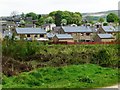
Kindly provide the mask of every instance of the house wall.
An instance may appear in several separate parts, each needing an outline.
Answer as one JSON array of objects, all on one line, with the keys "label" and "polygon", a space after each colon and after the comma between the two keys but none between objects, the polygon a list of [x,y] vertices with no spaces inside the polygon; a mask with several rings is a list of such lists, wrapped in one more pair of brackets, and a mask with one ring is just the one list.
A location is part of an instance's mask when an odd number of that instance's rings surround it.
[{"label": "house wall", "polygon": [[115,41],[114,37],[113,39],[102,39],[98,36],[95,36],[97,37],[93,40],[96,42],[108,42]]},{"label": "house wall", "polygon": [[67,42],[74,42],[74,40],[71,40],[67,39],[65,40],[60,40],[58,41]]},{"label": "house wall", "polygon": [[58,39],[55,35],[53,38],[53,42],[61,42],[59,41],[64,42],[74,42],[74,40],[72,39],[66,39],[62,40]]},{"label": "house wall", "polygon": [[96,37],[94,39],[95,42],[101,42],[101,38],[100,40],[99,36],[96,35]]},{"label": "house wall", "polygon": [[[36,38],[34,34],[30,34],[30,37],[27,37],[27,34],[21,34],[23,35],[18,35],[19,37],[32,38],[32,40],[35,40],[37,38],[41,38],[40,33],[39,35],[38,33]],[[43,38],[46,38],[46,34],[45,33]]]},{"label": "house wall", "polygon": [[102,42],[108,42],[115,41],[115,39],[101,39]]},{"label": "house wall", "polygon": [[3,39],[1,31],[0,34],[0,41],[4,40]]},{"label": "house wall", "polygon": [[100,27],[97,32],[98,33],[107,33],[102,29],[104,28]]},{"label": "house wall", "polygon": [[58,34],[65,34],[64,30],[61,28],[58,30]]},{"label": "house wall", "polygon": [[55,35],[53,38],[53,42],[58,42],[59,41],[57,37]]},{"label": "house wall", "polygon": [[77,41],[80,40],[92,40],[92,35],[94,34],[90,33],[89,35],[86,35],[86,33],[73,33],[71,34],[73,38],[73,39]]}]

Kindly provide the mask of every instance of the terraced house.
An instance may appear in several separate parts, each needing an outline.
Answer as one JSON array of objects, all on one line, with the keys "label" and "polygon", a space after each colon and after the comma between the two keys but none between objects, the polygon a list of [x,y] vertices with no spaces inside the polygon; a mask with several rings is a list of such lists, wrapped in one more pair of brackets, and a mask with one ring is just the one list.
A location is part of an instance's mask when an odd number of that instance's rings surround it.
[{"label": "terraced house", "polygon": [[[117,33],[119,33],[120,32],[119,27],[114,28],[113,26],[102,26],[97,30],[97,34],[104,34],[104,36],[108,36],[108,34],[111,36],[113,36],[111,37],[115,39],[110,40],[110,37],[108,41],[112,41],[117,39],[116,38]],[[106,39],[105,41],[107,41]]]},{"label": "terraced house", "polygon": [[16,32],[19,37],[22,38],[26,38],[28,40],[36,40],[41,38],[46,39],[46,31],[40,28],[16,28]]},{"label": "terraced house", "polygon": [[96,42],[111,42],[115,40],[114,36],[111,34],[106,34],[108,33],[104,34],[97,34],[96,38],[93,40]]},{"label": "terraced house", "polygon": [[73,37],[69,34],[57,34],[53,37],[53,41],[56,42],[74,42]]},{"label": "terraced house", "polygon": [[65,27],[61,27],[61,29],[59,31],[60,34],[71,34],[73,38],[73,40],[77,42],[86,41],[86,42],[93,41],[93,32],[91,28],[90,27],[80,26],[63,26]]},{"label": "terraced house", "polygon": [[120,31],[116,28],[118,27],[114,28],[113,26],[101,26],[98,30],[97,32],[100,33],[106,33],[113,34],[113,35],[118,32]]}]

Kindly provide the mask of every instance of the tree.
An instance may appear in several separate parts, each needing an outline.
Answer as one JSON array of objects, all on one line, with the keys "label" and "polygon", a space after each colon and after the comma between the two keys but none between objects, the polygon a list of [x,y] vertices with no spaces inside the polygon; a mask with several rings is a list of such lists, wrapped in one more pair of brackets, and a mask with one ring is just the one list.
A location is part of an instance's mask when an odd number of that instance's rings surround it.
[{"label": "tree", "polygon": [[54,23],[54,19],[53,18],[49,16],[49,17],[45,19],[45,23],[50,24],[50,23]]},{"label": "tree", "polygon": [[45,20],[45,17],[44,16],[40,16],[42,17],[38,19],[38,21],[39,25],[43,25]]},{"label": "tree", "polygon": [[36,20],[38,18],[37,14],[36,14],[32,12],[29,13],[28,14],[27,12],[26,17],[32,17],[33,20]]},{"label": "tree", "polygon": [[109,24],[106,22],[102,24],[104,25],[102,26],[107,26]]},{"label": "tree", "polygon": [[16,11],[12,11],[11,14],[12,17],[16,17],[18,14],[18,12]]},{"label": "tree", "polygon": [[67,24],[67,20],[66,19],[62,19],[61,22],[62,25],[66,25]]},{"label": "tree", "polygon": [[63,11],[65,12],[62,12],[62,19],[66,19],[67,20],[67,24],[72,24],[72,12],[67,11]]},{"label": "tree", "polygon": [[62,15],[62,11],[57,11],[55,15],[55,22],[56,26],[61,26]]},{"label": "tree", "polygon": [[49,16],[53,17],[54,21],[55,19],[55,24],[58,26],[62,25],[61,24],[62,19],[66,19],[67,21],[66,25],[67,24],[71,24],[74,23],[79,25],[81,23],[82,17],[81,13],[77,12],[73,13],[74,12],[64,11],[54,11],[50,13],[49,12]]},{"label": "tree", "polygon": [[22,11],[21,18],[24,19],[25,19],[25,15]]},{"label": "tree", "polygon": [[24,20],[20,20],[20,24],[23,25],[25,24],[25,21]]},{"label": "tree", "polygon": [[75,24],[79,25],[81,23],[82,19],[81,15],[77,13],[74,13],[72,17],[72,22]]},{"label": "tree", "polygon": [[118,16],[116,14],[112,13],[111,13],[107,15],[107,22],[117,23],[119,20]]},{"label": "tree", "polygon": [[98,20],[98,22],[102,23],[103,22],[105,21],[104,18],[100,17]]}]

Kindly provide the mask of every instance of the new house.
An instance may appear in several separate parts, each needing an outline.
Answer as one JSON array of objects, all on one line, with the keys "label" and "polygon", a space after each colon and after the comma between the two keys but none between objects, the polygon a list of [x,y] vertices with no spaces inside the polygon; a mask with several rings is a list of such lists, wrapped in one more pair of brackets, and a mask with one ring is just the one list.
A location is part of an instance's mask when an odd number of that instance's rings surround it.
[{"label": "new house", "polygon": [[16,28],[16,32],[19,37],[22,38],[26,38],[28,40],[36,40],[42,38],[46,39],[46,31],[40,28]]},{"label": "new house", "polygon": [[97,32],[100,33],[106,33],[113,34],[113,35],[119,31],[112,26],[101,26],[98,30]]},{"label": "new house", "polygon": [[115,41],[115,39],[112,34],[106,34],[108,33],[104,34],[97,34],[95,39],[93,40],[96,42],[110,42]]},{"label": "new house", "polygon": [[60,34],[71,34],[74,40],[78,42],[81,41],[92,41],[93,40],[92,37],[93,33],[92,29],[89,28],[91,27],[79,26],[65,26],[61,27],[61,29],[59,31]]},{"label": "new house", "polygon": [[73,37],[69,34],[57,34],[53,37],[53,41],[56,42],[74,42]]}]

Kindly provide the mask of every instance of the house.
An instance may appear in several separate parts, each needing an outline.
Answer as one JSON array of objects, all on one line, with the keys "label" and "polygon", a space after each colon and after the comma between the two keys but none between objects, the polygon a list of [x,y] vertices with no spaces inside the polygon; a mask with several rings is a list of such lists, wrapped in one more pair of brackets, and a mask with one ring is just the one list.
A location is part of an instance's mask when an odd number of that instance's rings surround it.
[{"label": "house", "polygon": [[97,34],[95,39],[93,40],[96,42],[110,42],[115,41],[115,39],[112,34],[106,34],[108,33],[104,34]]},{"label": "house", "polygon": [[78,42],[81,41],[93,41],[92,37],[93,33],[92,29],[90,27],[80,26],[75,27],[77,26],[73,27],[75,26],[64,26],[63,28],[62,26],[59,32],[59,34],[71,34],[74,40]]},{"label": "house", "polygon": [[3,39],[3,36],[1,30],[0,33],[0,43]]},{"label": "house", "polygon": [[98,29],[97,33],[106,33],[113,34],[113,35],[119,31],[112,26],[102,26]]},{"label": "house", "polygon": [[47,37],[49,40],[53,40],[53,37],[56,35],[52,33],[47,33]]},{"label": "house", "polygon": [[12,32],[12,31],[7,30],[3,32],[3,38],[7,37],[6,36],[10,38],[12,38],[13,33]]},{"label": "house", "polygon": [[31,28],[35,26],[32,24],[25,24],[26,29],[27,28]]},{"label": "house", "polygon": [[18,36],[22,38],[22,37],[27,39],[28,40],[35,40],[41,38],[45,38],[46,40],[46,31],[40,28],[16,28],[16,32]]},{"label": "house", "polygon": [[69,34],[56,34],[53,38],[53,42],[74,42],[73,37]]},{"label": "house", "polygon": [[41,27],[45,29],[43,30],[50,31],[48,30],[53,30],[54,26],[55,27],[57,26],[53,23],[51,24],[45,24]]},{"label": "house", "polygon": [[60,31],[61,27],[59,26],[55,27],[53,27],[53,30],[51,32],[55,34],[55,33],[59,33],[60,35]]},{"label": "house", "polygon": [[3,31],[8,30],[14,31],[15,30],[16,24],[14,22],[8,21],[4,21],[4,23],[2,23],[1,27],[2,25],[2,29]]}]

